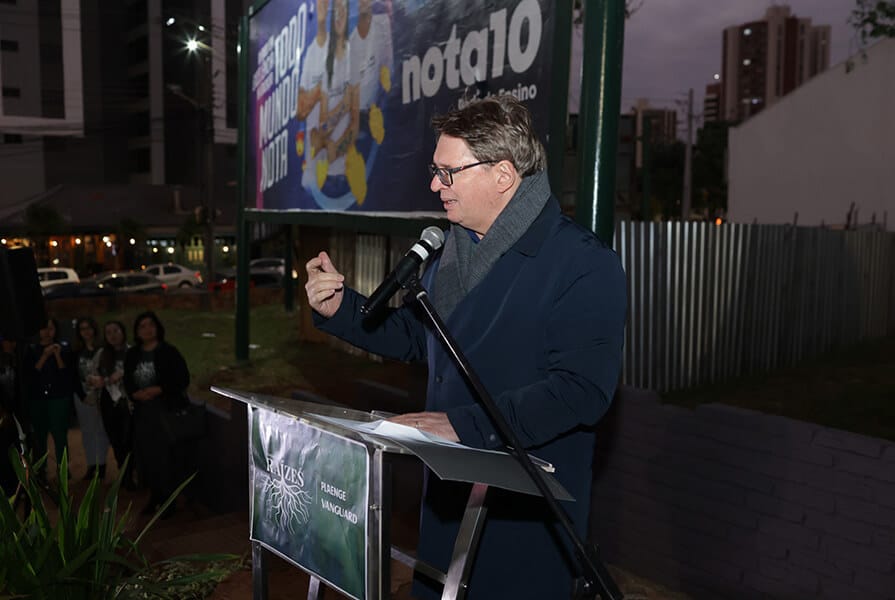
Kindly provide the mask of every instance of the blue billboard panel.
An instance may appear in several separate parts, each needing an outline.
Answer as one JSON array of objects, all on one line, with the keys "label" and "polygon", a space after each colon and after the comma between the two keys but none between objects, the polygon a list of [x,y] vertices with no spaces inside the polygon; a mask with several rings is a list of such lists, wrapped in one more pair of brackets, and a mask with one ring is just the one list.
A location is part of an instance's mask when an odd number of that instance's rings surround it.
[{"label": "blue billboard panel", "polygon": [[256,208],[343,211],[428,212],[442,209],[436,194],[430,192],[428,166],[436,143],[429,120],[474,96],[510,93],[524,101],[532,112],[540,135],[545,141],[550,93],[550,60],[553,44],[553,0],[271,0],[250,18],[248,58],[250,80],[248,150],[250,188]]}]

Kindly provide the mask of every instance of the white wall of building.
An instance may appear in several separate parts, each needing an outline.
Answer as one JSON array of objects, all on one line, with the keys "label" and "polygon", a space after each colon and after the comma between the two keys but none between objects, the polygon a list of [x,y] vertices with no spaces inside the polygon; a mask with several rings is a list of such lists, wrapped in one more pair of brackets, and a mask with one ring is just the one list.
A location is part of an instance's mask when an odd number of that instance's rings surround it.
[{"label": "white wall of building", "polygon": [[0,131],[13,134],[32,135],[68,136],[73,135],[84,136],[84,107],[82,71],[80,0],[58,0],[60,5],[64,98],[64,118],[41,117],[40,58],[40,48],[37,33],[40,25],[39,14],[31,2],[5,10],[0,15],[0,37],[5,38],[8,32],[19,44],[19,51],[12,57],[4,57],[0,66],[0,84],[21,88],[20,99],[0,102]]},{"label": "white wall of building", "polygon": [[817,76],[729,133],[729,219],[734,222],[779,224],[792,222],[797,211],[799,225],[843,225],[852,202],[858,210],[858,224],[869,224],[874,213],[879,224],[887,213],[887,228],[895,231],[895,38],[868,47],[866,61],[857,56],[849,73],[844,62]]}]

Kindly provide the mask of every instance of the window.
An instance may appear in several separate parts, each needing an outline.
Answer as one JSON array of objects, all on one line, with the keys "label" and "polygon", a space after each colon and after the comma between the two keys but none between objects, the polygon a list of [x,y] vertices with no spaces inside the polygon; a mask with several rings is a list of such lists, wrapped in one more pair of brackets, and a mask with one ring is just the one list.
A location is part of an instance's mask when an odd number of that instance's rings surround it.
[{"label": "window", "polygon": [[19,49],[19,45],[18,41],[14,40],[0,40],[0,51],[17,52]]},{"label": "window", "polygon": [[148,111],[143,111],[130,114],[127,118],[127,132],[130,137],[144,137],[150,135],[150,116]]},{"label": "window", "polygon": [[133,65],[145,62],[148,58],[148,40],[144,37],[131,41],[127,47],[127,59],[128,65]]},{"label": "window", "polygon": [[65,116],[64,90],[60,89],[55,89],[43,88],[41,91],[41,97],[43,116],[48,117],[55,117],[60,118]]},{"label": "window", "polygon": [[42,64],[48,65],[50,64],[61,65],[63,62],[63,54],[62,45],[58,43],[45,42],[40,44],[40,57]]},{"label": "window", "polygon": [[2,97],[7,98],[21,98],[21,89],[16,87],[10,87],[4,86],[2,89]]},{"label": "window", "polygon": [[126,26],[130,28],[134,28],[146,23],[148,19],[147,4],[146,0],[140,0],[133,2],[127,10]]},{"label": "window", "polygon": [[135,173],[147,173],[150,171],[151,159],[149,148],[137,148],[129,152],[129,162],[130,172]]}]

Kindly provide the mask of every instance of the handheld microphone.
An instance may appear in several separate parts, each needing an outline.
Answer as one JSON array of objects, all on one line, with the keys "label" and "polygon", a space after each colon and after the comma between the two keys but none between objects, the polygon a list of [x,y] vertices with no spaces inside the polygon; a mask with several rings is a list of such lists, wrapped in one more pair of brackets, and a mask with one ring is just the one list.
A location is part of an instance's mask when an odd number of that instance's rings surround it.
[{"label": "handheld microphone", "polygon": [[438,227],[430,226],[422,231],[420,238],[402,258],[397,265],[361,307],[360,310],[363,315],[370,315],[375,313],[390,300],[393,295],[406,284],[410,277],[417,274],[420,266],[431,254],[441,248],[444,242],[444,233]]}]

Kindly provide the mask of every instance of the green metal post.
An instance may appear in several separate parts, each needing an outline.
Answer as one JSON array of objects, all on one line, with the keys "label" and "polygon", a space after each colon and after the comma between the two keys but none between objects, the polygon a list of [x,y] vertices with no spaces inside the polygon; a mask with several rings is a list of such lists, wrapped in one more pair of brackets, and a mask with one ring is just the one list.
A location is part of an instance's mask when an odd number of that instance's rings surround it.
[{"label": "green metal post", "polygon": [[568,95],[572,28],[573,0],[556,0],[554,14],[555,23],[550,98],[550,116],[547,145],[548,175],[552,192],[561,200],[563,189],[563,177],[568,111]]},{"label": "green metal post", "polygon": [[650,197],[651,193],[650,187],[651,167],[650,161],[651,139],[651,120],[645,117],[643,121],[641,138],[642,150],[641,170],[642,182],[642,207],[641,212],[643,221],[651,221],[651,201]]},{"label": "green metal post", "polygon": [[293,256],[294,252],[293,243],[293,226],[291,223],[283,226],[284,230],[285,245],[284,268],[283,282],[284,292],[284,305],[286,313],[295,311],[294,288],[292,276],[293,266]]},{"label": "green metal post", "polygon": [[625,15],[625,0],[594,0],[586,4],[584,18],[583,74],[580,119],[579,185],[576,206],[576,220],[596,233],[601,240],[611,245],[614,232],[614,216],[616,165],[621,89]]},{"label": "green metal post", "polygon": [[244,16],[240,19],[238,39],[239,46],[238,61],[239,68],[238,85],[238,145],[237,160],[238,168],[237,183],[237,278],[235,332],[235,357],[237,361],[247,361],[249,357],[249,279],[248,270],[250,238],[245,213],[245,204],[247,196],[246,167],[247,153],[248,60],[248,17]]}]

